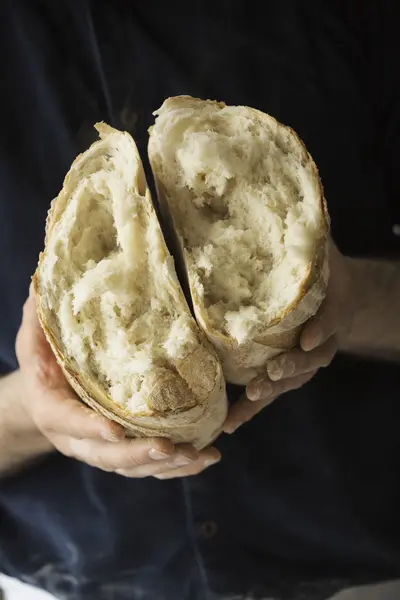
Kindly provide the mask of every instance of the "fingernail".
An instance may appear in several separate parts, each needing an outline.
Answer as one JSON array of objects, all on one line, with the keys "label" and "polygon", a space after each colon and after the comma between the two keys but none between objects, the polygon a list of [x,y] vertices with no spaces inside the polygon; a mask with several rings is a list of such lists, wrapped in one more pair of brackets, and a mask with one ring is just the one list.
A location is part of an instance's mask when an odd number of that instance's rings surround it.
[{"label": "fingernail", "polygon": [[268,375],[275,381],[282,379],[284,374],[282,369],[277,361],[271,361],[268,365],[267,367]]},{"label": "fingernail", "polygon": [[164,460],[170,457],[170,454],[167,453],[156,449],[155,448],[151,448],[149,451],[149,457],[153,460]]},{"label": "fingernail", "polygon": [[204,468],[207,468],[219,462],[220,460],[220,458],[216,458],[212,459],[207,459],[204,463]]},{"label": "fingernail", "polygon": [[246,391],[247,398],[251,401],[255,401],[259,400],[261,393],[261,388],[260,384],[259,384],[255,386],[249,385]]},{"label": "fingernail", "polygon": [[171,465],[172,466],[184,466],[190,464],[192,461],[192,459],[182,455],[177,455],[177,456],[173,458]]},{"label": "fingernail", "polygon": [[153,476],[157,479],[164,480],[162,479],[167,479],[168,477],[168,475],[164,474],[158,474]]},{"label": "fingernail", "polygon": [[101,436],[105,441],[112,442],[120,442],[123,438],[123,436],[118,435],[111,431],[107,430],[99,432]]},{"label": "fingernail", "polygon": [[279,362],[274,360],[269,363],[267,368],[270,378],[274,381],[278,381],[284,378],[290,377],[294,374],[295,370],[295,366],[294,362],[283,359],[286,361],[282,364],[279,364]]}]

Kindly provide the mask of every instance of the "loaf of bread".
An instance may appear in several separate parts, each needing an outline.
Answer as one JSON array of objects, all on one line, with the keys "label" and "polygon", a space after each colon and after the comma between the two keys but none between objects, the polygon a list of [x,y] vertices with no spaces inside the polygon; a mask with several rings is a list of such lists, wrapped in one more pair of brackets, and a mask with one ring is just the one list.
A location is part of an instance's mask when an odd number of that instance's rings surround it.
[{"label": "loaf of bread", "polygon": [[135,436],[167,436],[174,442],[192,442],[198,449],[208,445],[218,434],[225,419],[227,408],[225,385],[220,363],[205,336],[192,317],[176,275],[173,260],[167,250],[146,182],[139,154],[131,137],[104,124],[97,124],[101,139],[75,161],[66,177],[62,191],[52,204],[47,221],[45,248],[40,258],[34,281],[39,318],[47,338],[68,380],[82,400],[101,413],[125,426]]},{"label": "loaf of bread", "polygon": [[297,343],[302,325],[317,311],[325,295],[328,276],[327,244],[329,221],[326,205],[316,166],[297,135],[268,115],[247,107],[230,107],[225,104],[183,96],[168,99],[156,113],[157,117],[150,134],[149,155],[163,216],[175,238],[187,277],[196,318],[220,357],[227,382],[246,385],[265,365],[266,361]]}]

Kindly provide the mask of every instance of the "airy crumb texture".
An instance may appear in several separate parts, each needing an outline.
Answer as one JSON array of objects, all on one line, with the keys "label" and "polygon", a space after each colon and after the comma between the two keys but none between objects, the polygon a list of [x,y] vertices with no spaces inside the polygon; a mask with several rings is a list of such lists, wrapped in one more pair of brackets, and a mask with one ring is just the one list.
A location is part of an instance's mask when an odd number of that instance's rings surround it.
[{"label": "airy crumb texture", "polygon": [[[126,414],[156,418],[141,423],[151,427],[154,434],[171,435],[174,425],[173,416],[188,412],[188,420],[183,422],[178,439],[198,441],[197,425],[203,428],[201,446],[210,432],[221,426],[226,406],[224,386],[219,364],[212,351],[205,347],[200,333],[188,309],[176,277],[172,258],[168,253],[151,200],[135,145],[131,137],[101,124],[98,128],[103,139],[92,146],[90,150],[76,160],[66,179],[63,190],[55,202],[49,217],[46,247],[38,268],[37,285],[42,323],[65,366],[78,375],[84,389],[93,381],[103,397],[94,399],[102,404],[108,398]],[[220,406],[213,424],[201,423],[201,418],[210,418],[210,397],[217,389]],[[184,425],[192,425],[190,432],[186,431]],[[157,432],[157,417],[162,431]]]},{"label": "airy crumb texture", "polygon": [[184,247],[190,282],[211,330],[217,331],[241,344],[254,339],[282,317],[299,296],[299,291],[309,276],[318,246],[326,234],[326,219],[315,165],[294,133],[263,113],[244,107],[231,107],[209,101],[202,101],[186,97],[168,99],[156,114],[157,118],[151,133],[149,152],[153,167],[157,174],[159,190],[165,195],[174,225]]}]

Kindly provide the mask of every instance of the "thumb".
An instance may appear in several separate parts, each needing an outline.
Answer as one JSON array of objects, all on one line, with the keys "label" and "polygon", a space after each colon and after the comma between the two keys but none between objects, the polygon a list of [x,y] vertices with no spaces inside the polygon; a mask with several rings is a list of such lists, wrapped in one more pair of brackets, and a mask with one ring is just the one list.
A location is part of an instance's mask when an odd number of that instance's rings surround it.
[{"label": "thumb", "polygon": [[303,350],[308,352],[322,345],[331,337],[337,333],[339,319],[338,318],[338,304],[333,302],[328,295],[316,315],[309,320],[305,325],[300,336],[300,345]]}]

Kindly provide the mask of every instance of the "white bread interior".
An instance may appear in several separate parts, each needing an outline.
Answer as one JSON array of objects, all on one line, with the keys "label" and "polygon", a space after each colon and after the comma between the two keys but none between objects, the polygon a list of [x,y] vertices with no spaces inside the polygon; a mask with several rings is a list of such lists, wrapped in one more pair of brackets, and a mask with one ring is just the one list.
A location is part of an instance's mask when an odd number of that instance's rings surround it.
[{"label": "white bread interior", "polygon": [[125,425],[136,436],[167,436],[175,442],[190,442],[199,448],[207,445],[216,437],[226,416],[227,405],[224,381],[219,361],[191,315],[176,275],[173,260],[167,250],[146,182],[138,151],[131,137],[104,124],[97,124],[101,139],[75,160],[65,180],[63,189],[53,204],[48,217],[45,249],[34,278],[39,318],[49,341],[70,382],[82,399],[101,412]]},{"label": "white bread interior", "polygon": [[296,343],[301,325],[316,312],[324,296],[327,280],[327,251],[328,217],[317,170],[313,161],[294,132],[266,114],[247,107],[230,107],[220,103],[183,96],[168,99],[156,113],[157,117],[150,136],[149,154],[163,213],[176,234],[186,270],[197,320],[219,353],[227,381],[245,384],[265,365],[266,360]]}]

